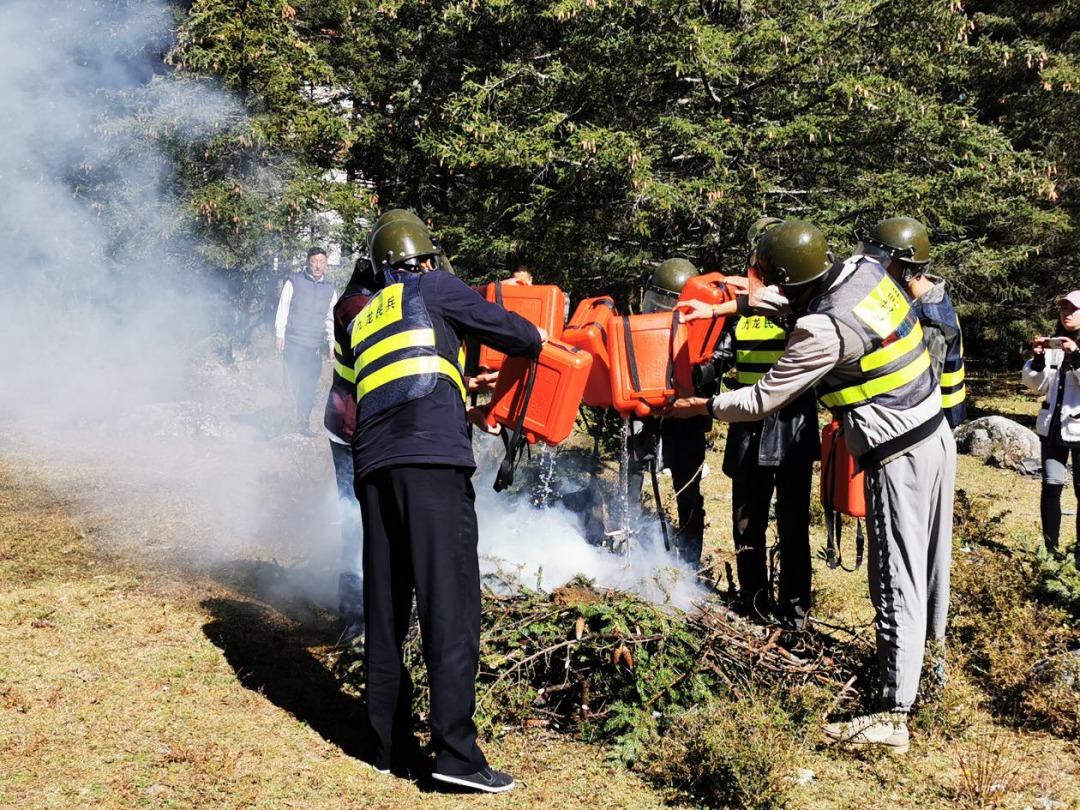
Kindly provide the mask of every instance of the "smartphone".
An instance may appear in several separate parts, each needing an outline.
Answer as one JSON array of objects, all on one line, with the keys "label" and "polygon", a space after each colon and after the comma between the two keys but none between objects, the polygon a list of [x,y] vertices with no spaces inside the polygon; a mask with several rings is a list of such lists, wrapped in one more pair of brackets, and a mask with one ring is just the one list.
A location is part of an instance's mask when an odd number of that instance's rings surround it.
[{"label": "smartphone", "polygon": [[1060,337],[1047,337],[1042,339],[1042,348],[1062,350],[1063,348],[1063,339]]}]

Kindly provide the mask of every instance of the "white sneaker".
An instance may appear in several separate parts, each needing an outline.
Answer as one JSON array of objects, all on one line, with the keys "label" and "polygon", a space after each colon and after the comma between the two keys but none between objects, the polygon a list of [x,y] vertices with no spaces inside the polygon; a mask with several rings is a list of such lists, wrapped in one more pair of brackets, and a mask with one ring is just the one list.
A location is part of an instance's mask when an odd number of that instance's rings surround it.
[{"label": "white sneaker", "polygon": [[875,714],[857,717],[847,722],[826,724],[823,728],[824,734],[833,741],[858,746],[885,746],[891,753],[902,754],[909,750],[909,734],[905,715],[900,713],[883,712]]}]

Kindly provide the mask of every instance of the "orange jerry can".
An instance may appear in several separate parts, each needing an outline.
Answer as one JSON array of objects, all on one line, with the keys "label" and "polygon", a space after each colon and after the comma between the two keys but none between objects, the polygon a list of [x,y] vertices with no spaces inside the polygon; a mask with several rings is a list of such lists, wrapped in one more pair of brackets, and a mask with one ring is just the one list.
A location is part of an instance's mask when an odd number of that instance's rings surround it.
[{"label": "orange jerry can", "polygon": [[[687,324],[690,362],[696,365],[710,360],[725,323],[725,318],[714,318],[693,321]],[[711,305],[715,305],[734,299],[734,294],[725,282],[726,278],[722,273],[709,273],[690,278],[683,287],[678,301],[695,300]]]},{"label": "orange jerry can", "polygon": [[525,439],[532,445],[541,440],[550,445],[557,445],[568,437],[573,429],[593,360],[588,352],[556,340],[549,340],[544,345],[535,365],[535,374],[529,375],[534,362],[527,358],[505,358],[491,400],[488,422],[492,426],[499,424],[512,431],[516,429],[520,420]]},{"label": "orange jerry can", "polygon": [[[545,329],[550,339],[559,339],[563,330],[566,302],[565,293],[556,285],[530,285],[515,283],[494,282],[487,285],[484,294],[486,300],[499,304],[509,311],[514,312],[539,327]],[[479,356],[479,368],[493,371],[501,370],[506,355],[482,344]]]},{"label": "orange jerry can", "polygon": [[693,389],[686,325],[679,322],[678,311],[613,317],[607,324],[608,347],[610,364],[612,407],[624,416],[634,413],[645,417],[655,408],[666,406],[676,397],[689,395]]},{"label": "orange jerry can", "polygon": [[610,376],[610,360],[607,344],[606,325],[616,313],[614,299],[605,296],[586,299],[581,301],[563,332],[561,341],[592,354],[593,359],[584,392],[584,403],[589,406],[607,408],[612,406],[612,392]]},{"label": "orange jerry can", "polygon": [[864,484],[865,477],[863,472],[855,473],[855,463],[848,450],[839,421],[833,421],[823,429],[821,439],[821,455],[820,494],[822,505],[827,509],[831,508],[836,512],[855,517],[866,517],[866,508]]}]

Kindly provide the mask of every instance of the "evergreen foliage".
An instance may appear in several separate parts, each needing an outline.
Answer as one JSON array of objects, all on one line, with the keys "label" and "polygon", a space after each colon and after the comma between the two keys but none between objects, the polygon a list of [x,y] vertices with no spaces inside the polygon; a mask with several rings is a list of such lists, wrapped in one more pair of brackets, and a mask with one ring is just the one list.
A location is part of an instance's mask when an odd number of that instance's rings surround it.
[{"label": "evergreen foliage", "polygon": [[[456,267],[473,281],[499,274],[509,255],[529,256],[541,280],[560,284],[576,295],[614,293],[624,305],[657,260],[685,255],[710,268],[736,273],[744,262],[746,225],[762,213],[810,219],[824,228],[838,256],[852,249],[857,228],[885,216],[909,213],[933,226],[935,269],[951,280],[972,357],[1005,361],[1035,331],[1046,330],[1052,294],[1067,285],[1075,215],[1076,12],[1056,3],[1025,4],[854,0],[732,3],[721,0],[392,0],[288,4],[281,0],[196,0],[183,20],[174,59],[187,75],[213,75],[241,96],[252,115],[250,138],[207,153],[211,181],[191,190],[191,211],[207,218],[206,235],[227,242],[229,231],[310,228],[312,211],[335,210],[348,244],[360,242],[365,216],[374,207],[407,206],[429,218],[451,247]],[[260,218],[225,168],[247,160],[263,166],[267,154],[289,155],[292,174],[269,216]]]}]

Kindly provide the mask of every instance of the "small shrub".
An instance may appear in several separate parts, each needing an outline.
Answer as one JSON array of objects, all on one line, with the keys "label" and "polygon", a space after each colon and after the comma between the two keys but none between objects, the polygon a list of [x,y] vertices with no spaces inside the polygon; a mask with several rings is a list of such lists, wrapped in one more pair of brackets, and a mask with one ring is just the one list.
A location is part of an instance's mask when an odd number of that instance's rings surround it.
[{"label": "small shrub", "polygon": [[958,739],[968,732],[971,724],[978,715],[978,708],[985,700],[984,694],[972,680],[967,671],[968,663],[966,657],[954,646],[946,655],[946,669],[947,677],[943,686],[932,673],[934,645],[932,641],[927,644],[927,651],[917,699],[912,716],[912,724],[920,733],[948,740]]},{"label": "small shrub", "polygon": [[796,746],[796,733],[783,709],[757,696],[736,700],[713,699],[672,719],[663,736],[654,736],[639,762],[639,768],[658,783],[674,789],[706,807],[731,807],[752,810],[776,810],[787,806],[794,786],[791,776]]},{"label": "small shrub", "polygon": [[1040,580],[1028,555],[1008,555],[978,547],[970,552],[958,555],[954,562],[950,636],[954,647],[958,644],[968,672],[984,692],[991,708],[1000,716],[1057,730],[1071,725],[1054,710],[1052,696],[1045,694],[1046,683],[1035,675],[1039,663],[1076,645],[1079,634],[1070,626],[1068,614],[1060,608],[1043,603],[1039,598]]},{"label": "small shrub", "polygon": [[1080,626],[1080,570],[1072,559],[1059,561],[1040,549],[1036,563],[1036,589],[1040,598],[1046,602],[1059,607],[1068,613],[1072,624]]},{"label": "small shrub", "polygon": [[1033,670],[1033,677],[1024,690],[1022,696],[1022,705],[1028,716],[1039,719],[1040,725],[1067,739],[1075,739],[1080,736],[1080,669],[1080,660],[1071,655],[1057,655],[1036,664]]},{"label": "small shrub", "polygon": [[956,789],[956,798],[962,806],[973,808],[992,808],[1000,806],[1019,781],[1024,767],[1024,760],[1016,754],[1017,748],[1005,732],[995,728],[982,730],[972,735],[965,743],[960,744],[953,750],[960,772],[959,782]]},{"label": "small shrub", "polygon": [[1007,535],[1003,521],[1009,514],[1008,510],[994,512],[991,508],[991,499],[986,496],[970,497],[965,489],[958,489],[955,494],[953,519],[954,539],[959,545],[988,547],[1000,550],[1006,550],[1005,542]]}]

